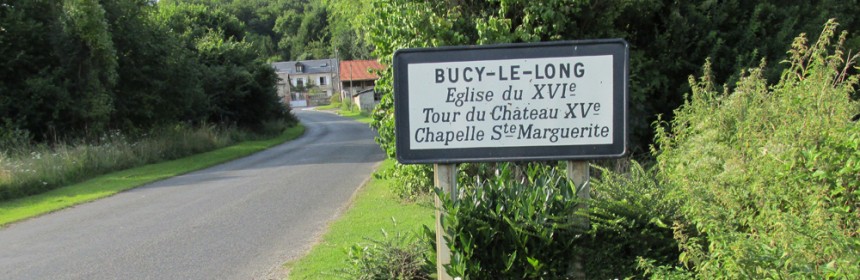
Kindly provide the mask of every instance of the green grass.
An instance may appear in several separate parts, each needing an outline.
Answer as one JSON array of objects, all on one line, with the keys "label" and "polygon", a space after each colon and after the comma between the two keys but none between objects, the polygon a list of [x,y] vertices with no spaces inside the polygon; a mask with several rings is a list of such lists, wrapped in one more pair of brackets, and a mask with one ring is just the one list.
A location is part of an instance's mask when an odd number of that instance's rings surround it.
[{"label": "green grass", "polygon": [[[339,274],[341,270],[347,267],[348,248],[356,244],[368,243],[368,238],[378,240],[382,238],[382,229],[390,233],[401,231],[418,231],[422,225],[432,226],[435,220],[433,207],[430,198],[424,203],[403,203],[391,190],[391,184],[398,183],[393,180],[372,178],[367,185],[362,188],[355,198],[351,207],[336,221],[330,224],[328,231],[309,253],[301,259],[285,264],[290,271],[289,279],[301,280],[306,279],[342,279]],[[377,172],[393,167],[394,161],[388,158]]]},{"label": "green grass", "polygon": [[369,124],[372,120],[369,112],[365,112],[357,109],[349,110],[344,109],[341,103],[332,103],[332,104],[321,106],[316,107],[316,110],[325,111],[333,111],[342,116],[356,120],[356,121]]},{"label": "green grass", "polygon": [[356,120],[356,121],[369,124],[372,120],[369,113],[361,111],[356,110],[354,111],[347,111],[341,110],[337,112],[339,115]]},{"label": "green grass", "polygon": [[340,108],[341,104],[342,103],[330,103],[332,104],[324,105],[316,107],[317,110],[334,110]]},{"label": "green grass", "polygon": [[179,175],[208,167],[254,153],[300,136],[304,131],[304,127],[300,125],[288,129],[281,135],[272,139],[253,141],[247,141],[212,151],[174,160],[137,167],[107,174],[76,184],[56,189],[37,195],[6,201],[0,203],[0,226],[94,200],[105,197],[152,182]]}]

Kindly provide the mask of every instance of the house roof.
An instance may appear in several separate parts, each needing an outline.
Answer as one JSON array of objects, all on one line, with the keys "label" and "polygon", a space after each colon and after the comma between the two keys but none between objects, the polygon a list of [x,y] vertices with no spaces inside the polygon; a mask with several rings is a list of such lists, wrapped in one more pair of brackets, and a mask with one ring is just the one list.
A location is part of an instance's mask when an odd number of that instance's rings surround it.
[{"label": "house roof", "polygon": [[353,97],[361,95],[367,93],[375,93],[374,89],[372,88],[370,89],[369,89],[358,91],[353,94]]},{"label": "house roof", "polygon": [[343,82],[352,81],[375,80],[379,78],[376,74],[370,72],[371,69],[385,69],[381,64],[374,60],[351,60],[349,61],[342,61],[340,65],[340,80]]},{"label": "house roof", "polygon": [[[329,73],[337,73],[337,59],[322,59],[320,60],[311,60],[293,61],[275,62],[271,64],[275,68],[275,72],[291,74],[306,74]],[[297,72],[297,65],[303,66],[303,72]]]}]

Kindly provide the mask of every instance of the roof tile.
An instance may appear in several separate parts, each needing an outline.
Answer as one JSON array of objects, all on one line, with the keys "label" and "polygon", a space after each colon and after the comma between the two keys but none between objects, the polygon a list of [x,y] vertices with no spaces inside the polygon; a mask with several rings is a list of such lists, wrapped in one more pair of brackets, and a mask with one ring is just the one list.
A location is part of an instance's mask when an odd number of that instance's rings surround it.
[{"label": "roof tile", "polygon": [[374,60],[351,60],[349,61],[341,61],[340,66],[340,80],[343,82],[352,81],[375,80],[379,78],[376,74],[370,72],[371,69],[385,69],[381,64]]}]

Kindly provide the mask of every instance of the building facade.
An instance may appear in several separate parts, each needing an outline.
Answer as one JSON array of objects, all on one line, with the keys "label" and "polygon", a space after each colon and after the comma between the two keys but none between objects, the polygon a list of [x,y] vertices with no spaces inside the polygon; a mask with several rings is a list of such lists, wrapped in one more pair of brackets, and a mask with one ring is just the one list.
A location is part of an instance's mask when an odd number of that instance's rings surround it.
[{"label": "building facade", "polygon": [[[380,70],[384,67],[375,60],[352,60],[350,61],[342,61],[340,65],[340,77],[342,92],[342,100],[353,99],[355,104],[361,106],[362,110],[372,110],[373,106],[379,102],[379,95],[372,93],[376,81],[379,77],[375,74],[373,70]],[[367,96],[370,91],[370,97]]]},{"label": "building facade", "polygon": [[294,61],[276,62],[272,64],[279,78],[278,89],[278,95],[282,101],[291,105],[291,107],[302,107],[326,104],[332,95],[341,91],[339,76],[339,67],[337,59],[323,59],[319,60],[312,60]]}]

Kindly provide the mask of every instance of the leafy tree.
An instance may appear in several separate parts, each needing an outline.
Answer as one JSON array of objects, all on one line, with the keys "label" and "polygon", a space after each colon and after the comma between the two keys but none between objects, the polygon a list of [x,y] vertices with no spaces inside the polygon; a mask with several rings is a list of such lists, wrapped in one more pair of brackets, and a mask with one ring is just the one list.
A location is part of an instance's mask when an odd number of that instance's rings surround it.
[{"label": "leafy tree", "polygon": [[372,45],[365,39],[367,35],[367,30],[370,20],[370,1],[366,0],[327,0],[326,5],[330,11],[328,20],[329,24],[329,30],[331,34],[331,43],[333,47],[338,53],[339,58],[346,60],[363,59],[371,59]]},{"label": "leafy tree", "polygon": [[[724,58],[712,66],[717,84],[727,81],[731,85],[738,77],[735,69],[754,67],[761,56],[777,62],[796,33],[815,31],[820,23],[831,17],[844,18],[843,24],[849,28],[860,25],[851,14],[858,12],[860,5],[842,1],[683,1],[640,0],[611,2],[554,0],[550,1],[503,0],[469,1],[443,1],[375,0],[370,3],[368,39],[375,48],[374,55],[387,65],[394,51],[401,48],[440,46],[622,37],[630,43],[630,110],[631,142],[634,152],[645,152],[653,137],[650,126],[659,114],[670,120],[673,110],[682,103],[684,93],[689,90],[684,77],[695,72],[708,57]],[[387,136],[390,122],[380,126],[380,141],[385,148],[394,139]],[[389,102],[383,101],[376,121],[382,121],[393,112]],[[383,77],[378,91],[389,94],[390,79]],[[771,80],[777,78],[782,68],[778,65],[764,75]],[[860,41],[856,39],[846,42],[848,48],[860,47]]]},{"label": "leafy tree", "polygon": [[211,11],[220,11],[233,17],[242,25],[239,32],[258,49],[268,61],[303,59],[317,59],[331,56],[333,50],[330,46],[332,38],[328,29],[329,19],[327,6],[321,1],[295,0],[278,0],[274,1],[260,0],[243,1],[231,0],[164,0],[160,5],[190,4],[205,6]]},{"label": "leafy tree", "polygon": [[105,11],[97,1],[4,1],[0,6],[0,14],[2,25],[0,46],[4,60],[2,84],[3,92],[0,102],[1,118],[31,132],[38,140],[65,135],[66,131],[97,133],[106,128],[112,108],[111,91],[117,80],[117,66],[116,53],[105,16]]},{"label": "leafy tree", "polygon": [[244,40],[243,23],[231,14],[218,7],[212,8],[198,4],[165,4],[160,7],[160,19],[168,28],[181,31],[186,44],[197,56],[197,60],[200,65],[202,90],[205,94],[208,107],[205,119],[215,123],[235,123],[244,127],[259,128],[265,121],[285,117],[284,112],[277,100],[277,94],[275,88],[277,77],[271,67],[261,59],[261,55],[253,43]]},{"label": "leafy tree", "polygon": [[[402,48],[619,37],[631,43],[630,92],[632,143],[637,152],[645,152],[655,134],[649,126],[661,115],[670,121],[677,112],[681,120],[672,120],[665,133],[657,130],[660,185],[671,185],[671,193],[657,189],[684,217],[673,229],[683,252],[678,256],[691,271],[678,267],[658,265],[672,258],[642,260],[641,267],[659,276],[717,278],[856,278],[856,217],[857,197],[853,156],[858,148],[851,116],[857,114],[857,105],[850,101],[857,78],[846,78],[859,69],[843,63],[845,50],[858,47],[858,39],[841,39],[840,50],[793,51],[800,54],[794,63],[755,68],[762,59],[779,62],[795,33],[813,31],[827,17],[844,17],[843,25],[856,30],[856,3],[831,1],[668,1],[646,0],[622,1],[535,1],[513,0],[457,1],[371,0],[367,39],[374,47],[374,55],[389,66],[394,52]],[[616,218],[630,226],[619,225],[619,231],[637,239],[637,231],[660,244],[667,254],[675,254],[666,238],[666,225],[652,217],[609,203],[603,217]],[[393,105],[391,68],[383,71],[375,89],[384,95],[373,114],[373,126],[379,130],[377,140],[391,158],[395,155]],[[691,106],[675,111],[691,88],[685,78],[709,58],[714,62],[706,73],[707,87],[694,82]],[[485,243],[466,243],[485,236],[471,235],[460,241],[482,249]],[[769,91],[768,82],[781,78],[798,87],[779,84]],[[424,166],[411,170],[408,178],[415,174],[429,175],[429,168]],[[820,58],[822,68],[814,68],[813,52],[831,58]],[[597,232],[595,239],[613,241],[612,233]],[[481,255],[463,259],[467,270]],[[472,218],[482,212],[462,219],[478,224],[490,221]],[[797,79],[787,79],[782,74],[786,66]],[[748,78],[736,70],[756,68]],[[817,240],[834,240],[838,244],[816,245]],[[717,92],[736,92],[725,98],[715,98]],[[792,117],[780,118],[784,112],[795,112]],[[612,263],[627,271],[629,264]],[[614,248],[633,248],[634,242]],[[835,64],[846,72],[836,75]],[[481,163],[476,170],[494,167]],[[778,129],[788,123],[791,130]],[[801,190],[814,184],[813,190]]]},{"label": "leafy tree", "polygon": [[118,70],[119,78],[116,87],[112,126],[126,130],[145,129],[178,121],[189,122],[201,122],[208,106],[201,82],[201,69],[190,50],[186,49],[179,37],[152,17],[155,7],[150,6],[147,0],[108,1],[103,5],[107,11],[114,43],[121,53],[118,57]]},{"label": "leafy tree", "polygon": [[[35,1],[3,0],[0,4],[0,53],[5,59],[0,62],[0,121],[11,133],[1,133],[19,143],[22,135],[36,141],[55,141],[70,138],[99,136],[108,129],[119,129],[134,132],[179,122],[197,123],[211,121],[252,126],[284,116],[285,111],[273,97],[276,78],[255,44],[245,40],[246,24],[227,11],[196,4],[172,4],[167,1],[158,4],[145,0],[98,1],[94,0]],[[222,72],[217,69],[228,69],[230,85],[218,84]],[[218,42],[213,49],[206,42]],[[255,112],[244,106],[262,109]]]},{"label": "leafy tree", "polygon": [[308,59],[317,59],[331,56],[331,51],[328,45],[331,39],[328,29],[327,14],[326,8],[319,2],[311,2],[303,7],[302,12],[296,16],[291,16],[286,20],[293,20],[286,26],[294,28],[289,29],[281,28],[275,29],[282,36],[279,43],[279,47],[290,54],[291,58],[299,60]]}]

